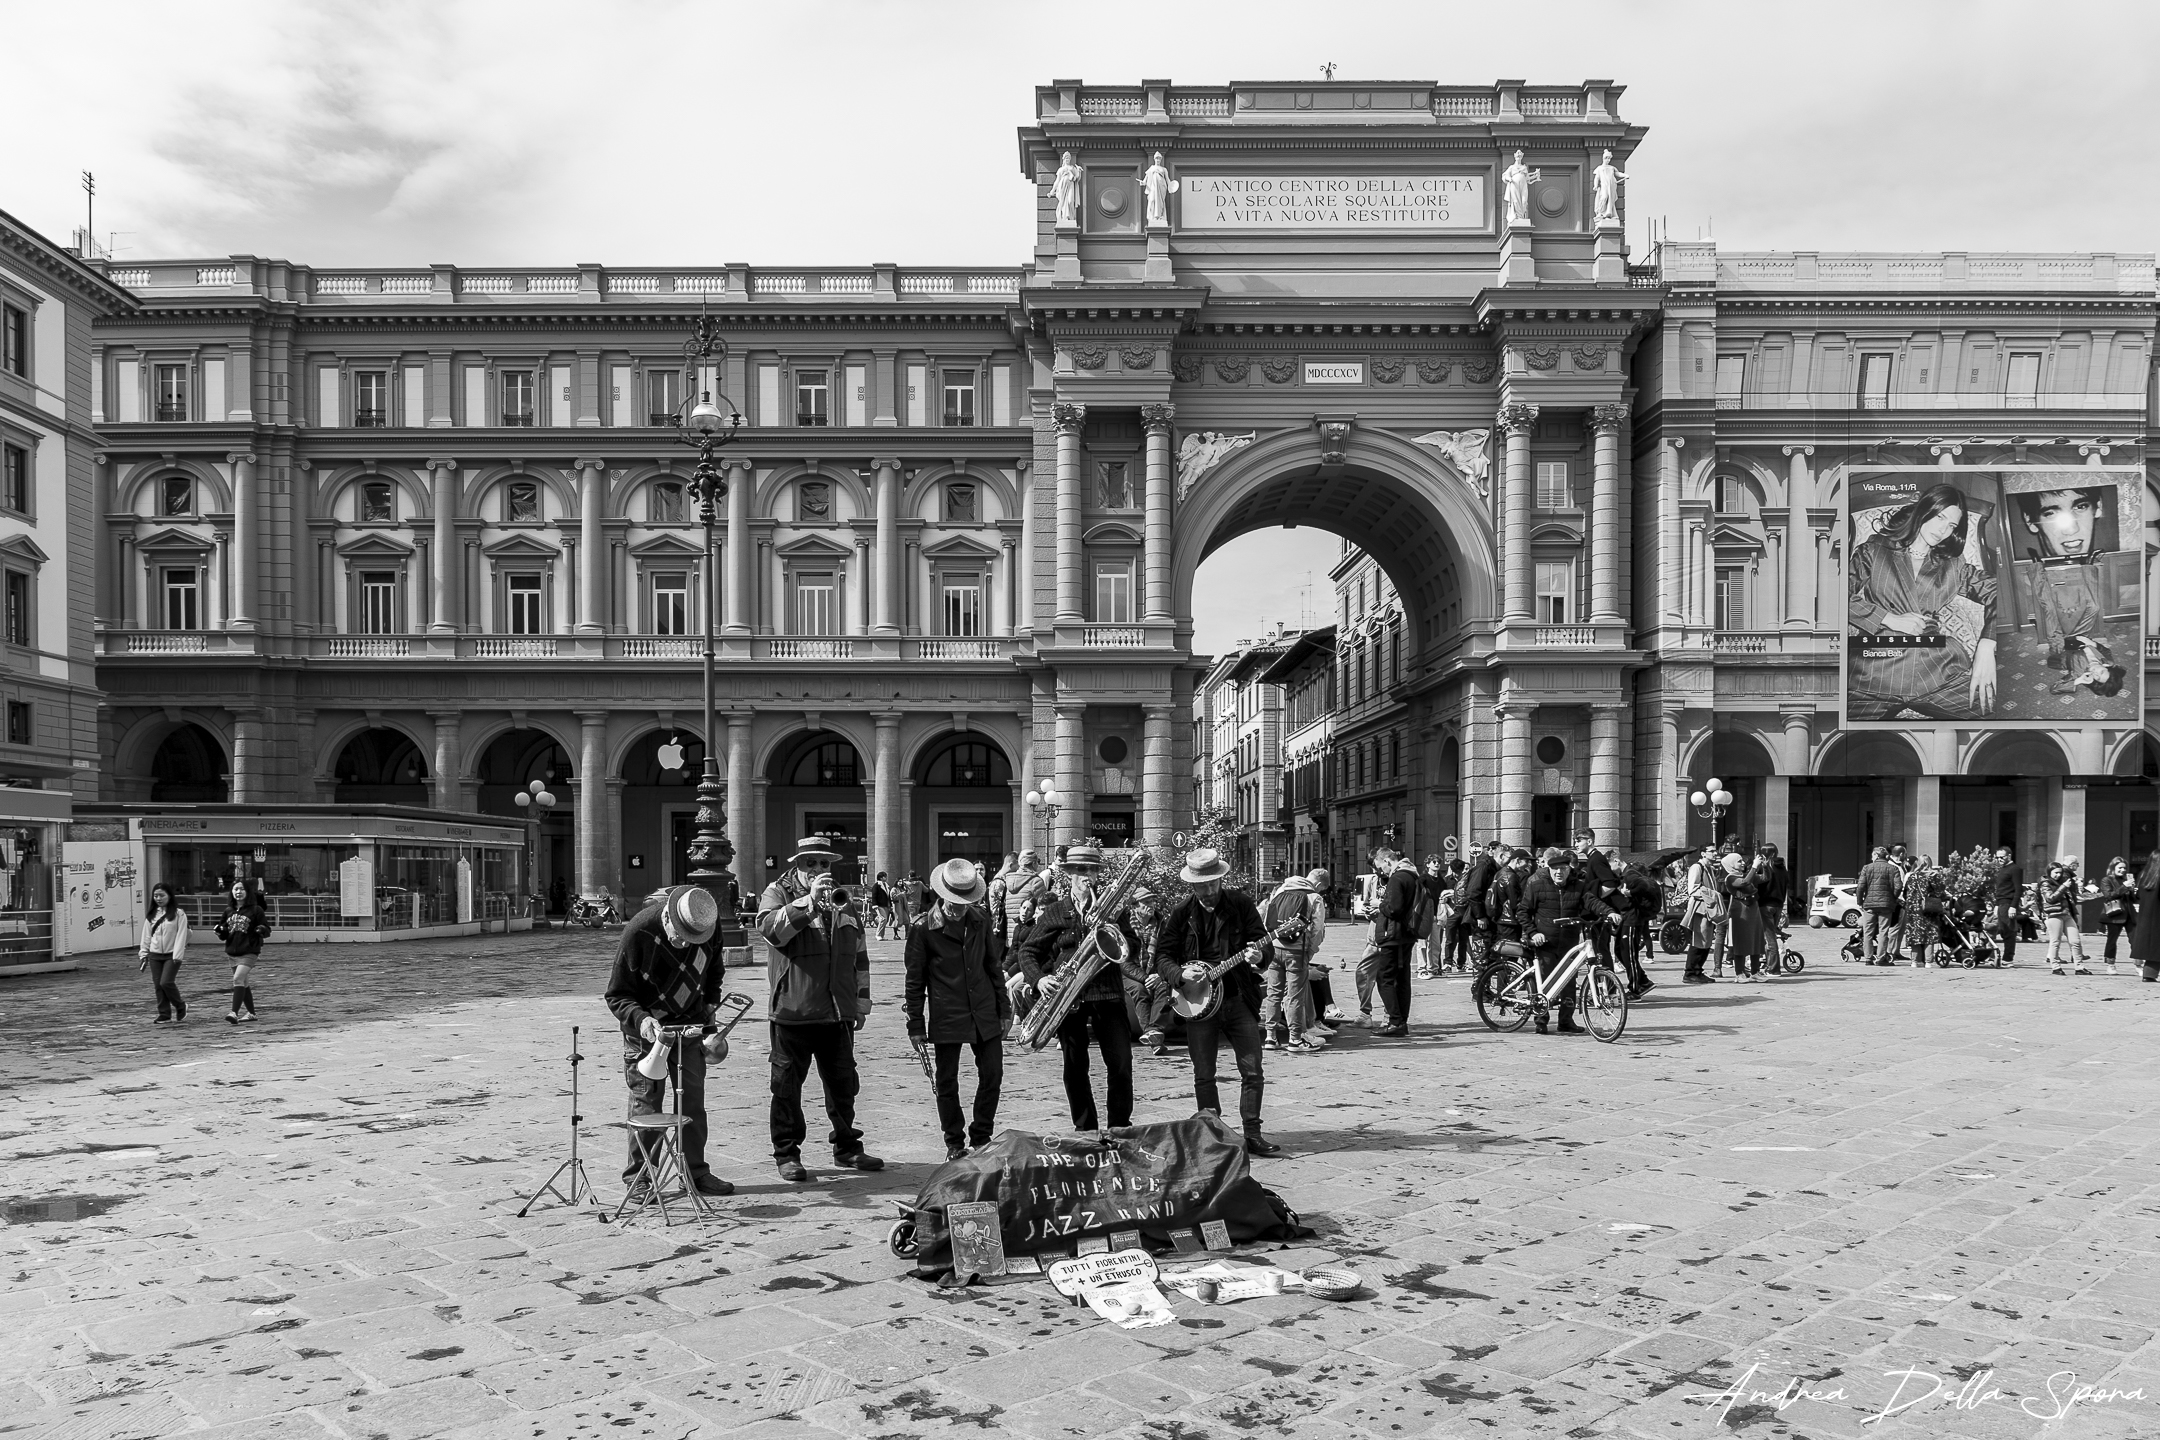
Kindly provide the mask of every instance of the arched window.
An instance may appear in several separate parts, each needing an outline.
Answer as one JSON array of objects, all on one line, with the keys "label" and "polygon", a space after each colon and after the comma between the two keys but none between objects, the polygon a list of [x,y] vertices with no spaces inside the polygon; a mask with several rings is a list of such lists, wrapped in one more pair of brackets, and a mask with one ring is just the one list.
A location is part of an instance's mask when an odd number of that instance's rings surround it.
[{"label": "arched window", "polygon": [[855,787],[861,784],[857,754],[853,746],[844,741],[831,741],[816,746],[799,756],[788,784],[806,787]]}]

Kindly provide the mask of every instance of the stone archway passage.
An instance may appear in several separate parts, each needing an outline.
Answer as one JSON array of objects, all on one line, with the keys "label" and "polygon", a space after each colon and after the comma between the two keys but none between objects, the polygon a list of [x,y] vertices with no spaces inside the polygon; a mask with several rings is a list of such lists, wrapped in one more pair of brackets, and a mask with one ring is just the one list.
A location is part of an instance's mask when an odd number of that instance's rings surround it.
[{"label": "stone archway passage", "polygon": [[616,848],[622,893],[633,898],[668,885],[684,883],[696,866],[688,854],[696,832],[696,789],[706,758],[702,739],[677,729],[656,728],[639,737],[624,755]]},{"label": "stone archway passage", "polygon": [[430,804],[428,760],[413,740],[401,731],[379,727],[360,731],[346,742],[332,770],[336,785],[334,800],[341,804],[393,804],[425,807]]},{"label": "stone archway passage", "polygon": [[155,802],[190,803],[223,803],[229,799],[229,775],[224,750],[216,737],[199,725],[184,723],[176,726],[161,740],[150,763],[151,785],[149,799]]},{"label": "stone archway passage", "polygon": [[914,769],[907,853],[921,859],[915,868],[927,875],[930,867],[952,858],[966,858],[994,874],[1017,842],[1010,832],[1013,810],[1013,770],[1010,758],[994,738],[978,732],[957,732],[930,745]]},{"label": "stone archway passage", "polygon": [[[571,756],[550,733],[535,729],[512,729],[497,736],[484,750],[476,767],[479,811],[536,824],[537,833],[529,861],[528,886],[531,892],[547,897],[552,914],[563,912],[571,883],[575,836],[571,784],[574,777]],[[536,780],[558,799],[555,808],[536,817],[528,808],[516,804],[514,798]]]},{"label": "stone archway passage", "polygon": [[746,894],[778,877],[797,838],[810,834],[822,835],[842,857],[834,872],[839,884],[852,888],[865,883],[864,864],[870,850],[869,795],[872,773],[851,741],[834,731],[816,730],[789,737],[773,751],[767,767],[764,826],[767,855],[756,857],[758,865],[738,864]]}]

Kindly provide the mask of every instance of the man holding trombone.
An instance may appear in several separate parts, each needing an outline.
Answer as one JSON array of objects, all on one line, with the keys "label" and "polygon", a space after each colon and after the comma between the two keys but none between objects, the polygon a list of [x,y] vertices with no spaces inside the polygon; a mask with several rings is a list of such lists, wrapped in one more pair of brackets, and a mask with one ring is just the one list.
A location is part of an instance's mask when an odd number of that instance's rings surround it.
[{"label": "man holding trombone", "polygon": [[[660,1041],[662,1028],[710,1024],[723,989],[723,961],[712,944],[719,920],[719,905],[704,887],[686,884],[671,887],[624,926],[604,999],[622,1029],[629,1116],[660,1114],[666,1081],[648,1078],[637,1068],[647,1045]],[[704,1154],[708,1130],[704,1096],[708,1048],[703,1044],[679,1046],[680,1070],[675,1076],[681,1112],[688,1120],[680,1137],[691,1183],[701,1195],[732,1195],[733,1185],[709,1173]],[[625,1186],[634,1185],[641,1168],[641,1148],[661,1144],[657,1134],[632,1129],[624,1175]],[[710,1059],[716,1064],[727,1056],[726,1039],[715,1036]]]}]

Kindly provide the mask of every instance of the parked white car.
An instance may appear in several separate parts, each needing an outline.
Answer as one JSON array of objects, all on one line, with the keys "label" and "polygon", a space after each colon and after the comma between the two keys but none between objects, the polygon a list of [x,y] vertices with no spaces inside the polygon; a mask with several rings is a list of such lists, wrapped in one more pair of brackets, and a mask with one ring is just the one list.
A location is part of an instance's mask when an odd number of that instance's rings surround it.
[{"label": "parked white car", "polygon": [[1857,899],[1857,878],[1820,874],[1809,877],[1808,923],[1815,929],[1835,924],[1857,930],[1862,922],[1862,911]]}]

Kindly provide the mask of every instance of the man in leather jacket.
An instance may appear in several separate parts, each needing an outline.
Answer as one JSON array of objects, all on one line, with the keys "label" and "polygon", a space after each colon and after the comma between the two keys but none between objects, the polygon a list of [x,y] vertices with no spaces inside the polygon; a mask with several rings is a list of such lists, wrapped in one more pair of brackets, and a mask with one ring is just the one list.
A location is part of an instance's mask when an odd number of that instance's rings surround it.
[{"label": "man in leather jacket", "polygon": [[1504,848],[1498,840],[1488,842],[1477,854],[1458,893],[1458,903],[1469,931],[1469,957],[1473,972],[1487,957],[1489,944],[1494,932],[1494,918],[1487,912],[1487,899],[1490,888],[1498,876]]},{"label": "man in leather jacket", "polygon": [[[1215,849],[1203,848],[1189,852],[1180,878],[1193,892],[1172,909],[1159,932],[1157,972],[1168,985],[1204,980],[1209,970],[1243,955],[1264,963],[1271,949],[1256,903],[1243,892],[1223,885],[1230,868]],[[1220,1008],[1210,1019],[1187,1021],[1188,1050],[1192,1061],[1197,1109],[1221,1115],[1216,1076],[1220,1042],[1229,1040],[1240,1076],[1240,1114],[1249,1155],[1280,1155],[1282,1149],[1263,1138],[1261,1117],[1264,1088],[1260,972],[1250,962],[1229,965],[1217,982],[1224,988]]]},{"label": "man in leather jacket", "polygon": [[[1539,967],[1541,977],[1554,972],[1563,956],[1581,937],[1584,925],[1615,919],[1616,913],[1594,894],[1590,879],[1578,868],[1573,852],[1556,848],[1546,850],[1543,866],[1525,882],[1517,909],[1518,921],[1526,949]],[[1572,979],[1557,997],[1559,1005],[1559,1029],[1562,1034],[1582,1032],[1574,1023],[1575,983]],[[1548,1033],[1543,1012],[1536,1016],[1538,1034]]]}]

